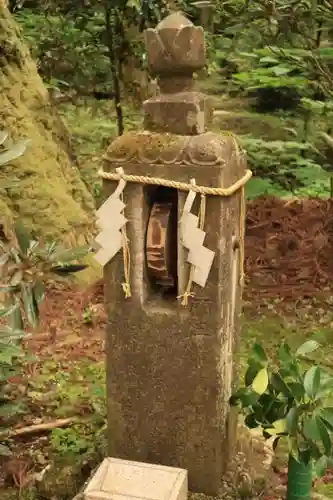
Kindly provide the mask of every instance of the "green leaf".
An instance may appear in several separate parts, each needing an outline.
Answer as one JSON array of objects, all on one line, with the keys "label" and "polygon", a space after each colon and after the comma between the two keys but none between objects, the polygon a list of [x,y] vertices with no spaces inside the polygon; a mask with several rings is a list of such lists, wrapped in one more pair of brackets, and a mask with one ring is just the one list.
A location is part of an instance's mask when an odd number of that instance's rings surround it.
[{"label": "green leaf", "polygon": [[38,305],[30,285],[28,285],[22,282],[21,285],[21,294],[25,312],[26,314],[27,320],[29,324],[32,328],[36,328],[38,326],[39,318],[39,312]]},{"label": "green leaf", "polygon": [[287,440],[288,446],[288,450],[290,455],[293,456],[297,461],[299,458],[299,454],[297,438],[288,436]]},{"label": "green leaf", "polygon": [[320,344],[315,340],[308,340],[300,346],[297,350],[295,354],[297,356],[303,356],[308,354],[314,351],[320,347]]},{"label": "green leaf", "polygon": [[13,305],[7,308],[4,308],[0,309],[0,318],[4,318],[9,316],[13,313],[13,309],[14,311],[15,307],[17,307],[16,305]]},{"label": "green leaf", "polygon": [[2,152],[0,152],[0,166],[7,164],[13,160],[14,160],[23,155],[26,150],[27,147],[30,142],[30,140],[23,140],[13,146],[13,147],[6,151]]},{"label": "green leaf", "polygon": [[319,134],[324,140],[329,147],[333,149],[333,138],[331,136],[324,132],[320,132]]},{"label": "green leaf", "polygon": [[278,64],[279,60],[270,56],[265,56],[261,58],[260,57],[259,63],[260,63]]},{"label": "green leaf", "polygon": [[257,361],[262,364],[266,364],[266,363],[268,359],[266,354],[264,350],[260,344],[256,343],[255,343],[252,348],[252,357]]},{"label": "green leaf", "polygon": [[332,447],[330,436],[324,422],[320,417],[316,416],[316,421],[317,425],[320,435],[321,440],[323,444],[325,451],[326,454],[329,455],[331,451],[331,447]]},{"label": "green leaf", "polygon": [[1,404],[0,409],[0,418],[8,418],[15,416],[19,415],[18,414],[23,412],[23,405],[21,404],[17,404],[9,403],[7,404]]},{"label": "green leaf", "polygon": [[0,328],[0,345],[2,340],[8,343],[9,340],[19,340],[28,336],[24,331],[20,330],[15,330],[13,329],[9,326]]},{"label": "green leaf", "polygon": [[290,390],[288,386],[283,379],[279,373],[273,373],[272,377],[271,378],[271,383],[274,388],[275,389],[283,394],[288,397],[289,395],[290,397]]},{"label": "green leaf", "polygon": [[40,282],[36,282],[34,286],[33,287],[33,292],[35,300],[38,305],[40,305],[44,299],[45,295],[45,289],[44,284]]},{"label": "green leaf", "polygon": [[23,255],[26,256],[32,239],[31,236],[24,226],[19,220],[15,224],[15,233],[19,247]]},{"label": "green leaf", "polygon": [[2,256],[1,254],[0,261],[0,266],[4,266],[8,261],[9,259],[9,255],[7,254],[3,254]]},{"label": "green leaf", "polygon": [[298,408],[294,407],[292,407],[289,411],[286,417],[286,421],[288,433],[291,435],[295,435],[297,431],[298,426],[299,410]]},{"label": "green leaf", "polygon": [[13,275],[10,282],[10,286],[13,287],[17,287],[21,282],[23,278],[23,273],[21,269],[18,269]]},{"label": "green leaf", "polygon": [[258,399],[258,396],[247,388],[241,388],[230,397],[229,403],[233,406],[238,405],[236,404],[241,403],[242,407],[242,408],[246,408],[250,406],[252,406],[256,404]]},{"label": "green leaf", "polygon": [[288,68],[281,66],[276,66],[272,68],[271,67],[271,71],[277,76],[285,75],[291,72],[292,70],[292,68]]},{"label": "green leaf", "polygon": [[244,422],[247,427],[251,429],[257,428],[259,425],[256,418],[256,414],[254,413],[250,413],[252,414],[247,415]]},{"label": "green leaf", "polygon": [[312,366],[305,374],[303,383],[305,392],[309,398],[314,399],[320,387],[320,378],[321,374],[320,369],[318,366]]},{"label": "green leaf", "polygon": [[290,394],[292,395],[295,400],[300,401],[302,400],[305,394],[305,392],[304,388],[302,384],[298,382],[291,382],[287,384],[290,390]]},{"label": "green leaf", "polygon": [[321,409],[319,414],[322,419],[326,424],[329,427],[330,431],[333,431],[333,407],[327,407],[322,409]]},{"label": "green leaf", "polygon": [[282,344],[278,351],[278,357],[280,361],[284,363],[293,361],[293,356],[290,348],[288,344],[284,343],[285,344]]},{"label": "green leaf", "polygon": [[275,430],[276,430],[278,434],[282,434],[282,433],[286,432],[287,428],[287,420],[285,419],[280,419],[274,422],[273,421],[273,426]]},{"label": "green leaf", "polygon": [[261,369],[262,368],[260,364],[255,362],[250,359],[248,362],[249,364],[245,374],[244,380],[246,386],[251,386],[257,374]]},{"label": "green leaf", "polygon": [[14,330],[20,330],[20,331],[24,330],[23,317],[22,319],[21,305],[19,300],[17,298],[15,306],[11,315],[11,325]]},{"label": "green leaf", "polygon": [[91,246],[85,246],[74,249],[67,249],[59,248],[55,249],[50,257],[53,262],[57,262],[57,264],[61,265],[67,263],[69,263],[75,260],[81,259],[87,256],[91,250]]},{"label": "green leaf", "polygon": [[86,269],[89,266],[82,264],[67,264],[63,266],[55,266],[50,269],[50,271],[56,274],[61,275],[66,275],[74,273],[79,272]]},{"label": "green leaf", "polygon": [[5,346],[6,347],[1,349],[0,356],[0,363],[3,363],[8,365],[12,365],[13,359],[16,358],[21,357],[23,353],[20,347],[13,344],[8,344]]},{"label": "green leaf", "polygon": [[323,455],[316,461],[315,466],[315,471],[318,478],[319,476],[319,478],[324,476],[326,471],[328,467],[329,461],[327,456],[325,455]]},{"label": "green leaf", "polygon": [[266,390],[268,386],[269,381],[268,377],[268,373],[266,368],[262,368],[257,374],[255,378],[252,383],[252,387],[253,391],[260,395],[264,393]]},{"label": "green leaf", "polygon": [[303,432],[306,439],[316,442],[321,441],[321,436],[320,431],[318,427],[316,418],[313,416],[311,417],[304,417],[303,422]]}]

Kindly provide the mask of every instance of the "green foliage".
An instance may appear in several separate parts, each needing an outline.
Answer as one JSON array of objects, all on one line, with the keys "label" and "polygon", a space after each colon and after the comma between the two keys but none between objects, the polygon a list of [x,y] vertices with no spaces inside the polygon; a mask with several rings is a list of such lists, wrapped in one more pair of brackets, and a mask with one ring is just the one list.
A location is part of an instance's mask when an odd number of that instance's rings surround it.
[{"label": "green foliage", "polygon": [[[6,319],[17,317],[18,307],[17,303],[13,303],[9,306],[2,305],[0,311],[0,419],[10,418],[13,415],[21,412],[21,406],[19,402],[13,403],[8,395],[8,390],[7,383],[16,372],[19,360],[25,357],[25,355],[20,345],[20,341],[24,338],[25,334],[23,330],[23,322],[16,323],[16,325],[6,325]],[[8,138],[7,132],[0,132],[0,144],[3,148],[0,152],[0,166],[4,165],[21,156],[27,147],[28,141],[23,141],[15,145],[9,144],[5,149],[3,145]],[[1,278],[5,277],[5,272],[3,268],[7,261],[6,254],[2,254],[0,246],[0,274]],[[0,442],[0,455],[10,455],[10,450],[5,444]]]},{"label": "green foliage", "polygon": [[[14,375],[18,373],[21,361],[27,359],[27,355],[22,348],[21,341],[26,336],[25,327],[34,328],[39,324],[39,307],[44,297],[44,287],[50,277],[55,275],[68,276],[87,267],[76,263],[77,259],[87,255],[88,248],[68,250],[53,242],[44,242],[40,239],[33,238],[18,220],[11,230],[7,230],[6,241],[0,241],[0,292],[5,301],[0,309],[0,418],[5,420],[16,414],[22,410],[20,402],[12,401],[8,389],[8,383]],[[22,155],[28,145],[28,141],[23,141],[14,145],[10,145],[0,153],[0,165],[7,164]],[[0,442],[0,455],[10,453],[9,448]],[[0,135],[0,146],[6,141],[8,136],[4,131]]]},{"label": "green foliage", "polygon": [[0,292],[6,293],[7,301],[12,308],[11,322],[13,329],[23,329],[24,317],[30,327],[34,328],[38,325],[39,317],[39,306],[44,297],[44,284],[55,275],[66,276],[85,269],[85,265],[75,263],[78,259],[87,255],[89,248],[85,247],[68,250],[54,242],[44,242],[40,239],[33,238],[18,221],[13,228],[9,243],[0,242],[1,271],[3,278],[3,282],[0,286]]},{"label": "green foliage", "polygon": [[57,363],[52,361],[45,363],[40,374],[33,380],[29,381],[29,389],[28,394],[32,405],[44,408],[44,412],[51,412],[59,418],[65,418],[79,415],[83,417],[79,423],[74,423],[71,427],[63,429],[54,429],[51,434],[51,451],[61,458],[76,458],[85,453],[93,452],[96,448],[97,443],[103,440],[105,430],[106,416],[105,371],[104,362],[92,364],[90,360],[82,360],[77,364],[72,364],[70,370],[66,370]]},{"label": "green foliage", "polygon": [[55,452],[61,456],[65,456],[69,455],[72,456],[79,455],[87,451],[89,444],[85,438],[86,437],[82,437],[81,428],[79,432],[74,428],[69,428],[67,429],[57,429],[53,430],[51,438],[51,445]]},{"label": "green foliage", "polygon": [[254,343],[244,378],[244,385],[231,397],[230,404],[240,404],[243,412],[246,416],[245,423],[250,428],[260,427],[265,438],[274,437],[274,447],[282,437],[287,440],[289,453],[299,461],[306,464],[313,460],[316,465],[317,476],[323,475],[327,467],[331,465],[332,447],[331,435],[333,430],[333,409],[331,405],[333,390],[333,379],[332,375],[318,366],[304,367],[304,357],[318,349],[319,345],[317,341],[309,339],[293,353],[287,343],[282,344],[277,352],[276,358],[270,359],[260,344]]},{"label": "green foliage", "polygon": [[[115,91],[113,76],[114,69],[113,56],[121,64],[133,56],[137,59],[138,68],[143,64],[143,42],[128,31],[135,26],[139,26],[141,31],[150,24],[155,25],[167,7],[163,0],[158,2],[129,0],[123,1],[91,1],[84,6],[74,2],[55,2],[46,5],[42,0],[36,3],[36,9],[20,9],[15,16],[22,27],[31,47],[34,58],[38,61],[39,71],[50,85],[60,87],[66,91],[74,88],[84,95],[93,91]],[[108,35],[109,27],[115,32],[111,40]],[[114,54],[109,53],[112,47]]]},{"label": "green foliage", "polygon": [[[331,170],[333,152],[330,146],[330,127],[331,109],[328,103],[333,87],[333,50],[330,46],[333,19],[331,6],[326,2],[279,0],[272,2],[237,0],[217,0],[212,10],[210,27],[205,27],[209,59],[208,71],[214,82],[214,93],[254,97],[254,105],[258,111],[274,113],[282,109],[300,123],[302,133],[284,140],[283,132],[279,141],[267,141],[252,134],[241,139],[248,152],[251,167],[271,192],[287,191],[295,195],[330,195],[329,177],[319,169]],[[123,96],[134,95],[134,90],[142,84],[138,81],[129,81],[125,79],[126,67],[146,70],[146,58],[141,31],[155,25],[171,9],[180,8],[196,23],[200,23],[200,10],[188,0],[181,0],[175,5],[165,0],[154,2],[150,0],[102,1],[48,2],[37,0],[29,3],[29,8],[16,6],[15,12],[37,60],[40,72],[50,87],[57,87],[70,97],[73,90],[83,95],[101,92],[114,99],[119,135],[130,126],[124,117],[127,111],[123,104]],[[97,199],[100,194],[100,184],[93,180],[90,184]],[[83,142],[89,146],[91,139]]]},{"label": "green foliage", "polygon": [[[242,137],[240,140],[242,147],[246,150],[250,167],[253,170],[254,174],[263,178],[267,178],[284,188],[294,193],[298,187],[304,186],[306,179],[300,175],[300,170],[310,170],[313,176],[313,170],[317,169],[320,175],[321,167],[312,159],[307,157],[312,151],[312,145],[309,143],[304,143],[296,141],[268,141],[251,137]],[[329,187],[328,181],[326,186]]]}]

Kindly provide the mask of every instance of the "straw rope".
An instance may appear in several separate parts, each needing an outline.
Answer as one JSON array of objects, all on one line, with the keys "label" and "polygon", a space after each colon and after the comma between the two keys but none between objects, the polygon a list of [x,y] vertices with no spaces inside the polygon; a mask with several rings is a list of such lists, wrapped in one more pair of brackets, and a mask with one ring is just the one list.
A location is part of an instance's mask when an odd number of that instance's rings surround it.
[{"label": "straw rope", "polygon": [[[241,189],[240,204],[239,237],[240,259],[240,281],[242,287],[244,283],[244,248],[245,226],[245,186],[252,176],[252,172],[248,169],[243,176],[231,186],[226,188],[219,188],[196,185],[193,180],[189,183],[180,182],[161,178],[135,175],[125,174],[122,169],[116,169],[116,172],[106,172],[100,168],[98,175],[105,180],[114,181],[120,181],[161,186],[172,188],[182,191],[193,191],[201,195],[201,199],[199,215],[199,228],[203,230],[205,221],[206,203],[206,195],[216,196],[229,197]],[[131,297],[130,278],[130,254],[126,230],[124,226],[121,231],[122,232],[124,272],[125,281],[122,285],[126,298]],[[195,295],[191,291],[193,282],[194,266],[191,264],[188,282],[184,293],[177,298],[181,299],[181,305],[187,306],[189,297]]]}]

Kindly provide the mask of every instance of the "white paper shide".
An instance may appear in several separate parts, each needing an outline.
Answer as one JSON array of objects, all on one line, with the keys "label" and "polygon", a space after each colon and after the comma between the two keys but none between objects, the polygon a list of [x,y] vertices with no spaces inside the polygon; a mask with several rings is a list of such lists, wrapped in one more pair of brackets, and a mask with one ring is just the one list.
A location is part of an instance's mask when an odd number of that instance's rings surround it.
[{"label": "white paper shide", "polygon": [[121,228],[126,224],[127,220],[124,215],[123,211],[126,205],[120,200],[120,196],[126,184],[124,180],[120,180],[117,188],[114,192],[97,211],[97,223],[101,231],[95,239],[100,248],[95,255],[95,259],[101,266],[105,266],[116,254],[122,248],[122,239]]}]

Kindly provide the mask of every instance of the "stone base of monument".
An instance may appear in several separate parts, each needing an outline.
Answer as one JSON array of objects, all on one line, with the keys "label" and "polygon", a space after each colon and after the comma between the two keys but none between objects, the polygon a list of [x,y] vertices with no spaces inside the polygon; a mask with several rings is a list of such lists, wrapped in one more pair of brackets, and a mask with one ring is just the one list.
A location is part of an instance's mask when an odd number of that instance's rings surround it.
[{"label": "stone base of monument", "polygon": [[183,469],[123,460],[114,458],[106,458],[99,467],[93,477],[88,484],[83,495],[84,500],[174,500],[187,500],[188,486],[187,471]]}]

